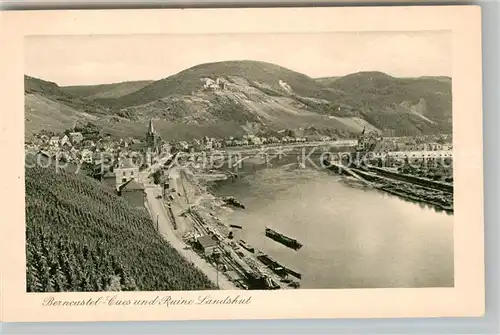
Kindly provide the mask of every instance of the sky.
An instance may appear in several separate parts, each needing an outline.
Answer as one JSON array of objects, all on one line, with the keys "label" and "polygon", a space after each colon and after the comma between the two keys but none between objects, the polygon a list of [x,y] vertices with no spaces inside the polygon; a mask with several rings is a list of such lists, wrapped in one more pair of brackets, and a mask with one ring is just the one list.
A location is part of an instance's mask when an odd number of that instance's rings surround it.
[{"label": "sky", "polygon": [[25,39],[25,74],[57,83],[61,86],[103,84],[139,80],[156,80],[164,78],[198,64],[229,60],[255,60],[273,63],[307,75],[314,78],[344,75],[361,71],[379,71],[398,77],[436,76],[440,75],[451,76],[452,41],[450,32],[441,31],[417,32],[361,32],[310,34],[251,34],[189,35],[108,35],[64,36],[30,36]]}]

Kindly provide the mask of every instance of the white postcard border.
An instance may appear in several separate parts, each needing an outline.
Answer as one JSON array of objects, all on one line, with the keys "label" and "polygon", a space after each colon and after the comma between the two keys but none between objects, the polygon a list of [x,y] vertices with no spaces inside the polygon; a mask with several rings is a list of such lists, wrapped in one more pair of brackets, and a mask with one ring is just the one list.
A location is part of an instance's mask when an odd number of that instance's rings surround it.
[{"label": "white postcard border", "polygon": [[[0,14],[1,38],[2,96],[5,108],[1,114],[0,147],[11,158],[2,168],[4,179],[1,183],[4,214],[2,219],[1,308],[1,321],[120,321],[246,319],[331,318],[438,317],[481,316],[484,312],[484,260],[481,77],[481,15],[479,6],[446,6],[440,7],[423,6],[419,7],[394,7],[250,9],[123,10],[45,11],[4,12]],[[32,35],[133,34],[227,34],[250,33],[318,33],[360,31],[420,31],[425,30],[450,30],[453,37],[453,102],[454,150],[460,158],[454,160],[455,182],[454,240],[455,244],[455,288],[306,290],[258,291],[159,292],[78,293],[25,293],[24,180],[24,92],[23,87],[24,61],[23,46],[25,36]],[[59,307],[42,305],[44,299],[51,296],[60,300],[85,300],[116,295],[122,300],[148,299],[169,296],[173,299],[194,299],[207,293],[219,299],[229,296],[251,297],[250,303],[234,305],[135,305],[121,306],[113,305]]]}]

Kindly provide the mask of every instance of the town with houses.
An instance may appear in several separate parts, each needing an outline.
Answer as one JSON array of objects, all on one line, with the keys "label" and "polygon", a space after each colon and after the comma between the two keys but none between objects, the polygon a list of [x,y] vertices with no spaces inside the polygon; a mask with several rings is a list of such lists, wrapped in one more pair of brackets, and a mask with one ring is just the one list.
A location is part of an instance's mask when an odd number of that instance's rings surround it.
[{"label": "town with houses", "polygon": [[[198,152],[237,148],[302,144],[327,144],[333,147],[364,147],[376,137],[376,145],[371,151],[376,157],[391,156],[398,158],[411,157],[432,157],[437,158],[452,157],[452,143],[450,134],[407,137],[381,137],[377,135],[360,136],[352,139],[341,139],[318,135],[304,136],[306,137],[276,136],[264,137],[248,134],[241,137],[217,138],[204,137],[199,139],[195,138],[190,141],[175,141],[169,142],[161,140],[154,130],[154,122],[150,121],[148,132],[143,139],[133,138],[127,138],[113,139],[110,135],[97,139],[88,139],[80,132],[67,132],[51,136],[41,133],[26,142],[25,150],[41,152],[49,157],[58,157],[69,162],[85,162],[91,164],[100,164],[100,160],[103,154],[123,158],[132,156],[138,152],[150,154],[148,164],[150,164],[155,154],[180,151],[189,152]],[[153,142],[148,142],[148,138],[158,138]]]},{"label": "town with houses", "polygon": [[[283,136],[261,137],[249,134],[240,137],[218,138],[195,138],[190,141],[163,141],[154,129],[154,120],[151,120],[143,138],[126,138],[114,139],[110,136],[90,139],[78,131],[69,131],[59,134],[38,134],[24,144],[26,151],[42,155],[49,158],[57,159],[62,162],[84,165],[94,177],[116,188],[118,194],[122,195],[129,191],[142,191],[143,187],[139,182],[139,172],[151,166],[158,161],[158,157],[180,152],[207,152],[253,148],[262,148],[268,146],[302,146],[327,145],[332,148],[354,148],[358,151],[369,151],[372,159],[391,158],[402,160],[407,159],[413,160],[425,158],[430,159],[452,159],[452,148],[451,135],[436,135],[416,137],[383,137],[376,133],[368,133],[364,130],[355,138],[342,139],[319,135],[300,137],[287,136],[285,131],[280,132]],[[143,206],[144,202],[142,196],[138,197],[130,196],[132,204]],[[139,161],[136,157],[145,157]]]}]

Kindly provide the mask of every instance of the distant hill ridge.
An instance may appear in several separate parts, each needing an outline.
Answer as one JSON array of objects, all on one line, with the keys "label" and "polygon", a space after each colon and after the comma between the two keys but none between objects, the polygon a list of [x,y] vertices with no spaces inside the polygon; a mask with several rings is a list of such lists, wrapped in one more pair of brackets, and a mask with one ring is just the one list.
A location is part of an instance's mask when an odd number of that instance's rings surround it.
[{"label": "distant hill ridge", "polygon": [[144,81],[130,81],[108,84],[93,85],[73,86],[66,86],[61,88],[63,91],[71,93],[85,98],[94,100],[95,99],[118,98],[129,94],[141,89],[155,81],[151,80],[146,80]]},{"label": "distant hill ridge", "polygon": [[[340,135],[357,132],[366,125],[379,130],[391,130],[400,135],[411,135],[450,132],[452,115],[451,80],[443,77],[396,78],[381,72],[373,71],[360,72],[340,77],[315,79],[272,63],[247,60],[200,64],[165,78],[153,82],[145,81],[92,86],[59,88],[63,95],[70,94],[97,107],[88,113],[99,116],[100,121],[109,132],[122,134],[128,132],[134,135],[151,118],[158,120],[158,131],[166,138],[177,138],[181,135],[171,129],[173,125],[196,129],[202,128],[215,130],[215,133],[235,133],[250,132],[257,133],[286,128],[321,127],[337,130]],[[50,83],[51,90],[47,89],[51,100],[57,92],[57,85]],[[215,84],[208,84],[207,80],[224,82],[219,90]],[[226,128],[222,131],[216,130],[218,124],[224,124]],[[94,110],[106,111],[104,116]]]},{"label": "distant hill ridge", "polygon": [[188,95],[202,87],[201,78],[210,77],[214,78],[219,77],[237,77],[244,78],[250,82],[266,83],[274,89],[280,90],[279,84],[279,80],[283,80],[293,87],[298,92],[304,93],[306,96],[320,88],[314,79],[302,74],[271,63],[256,61],[242,60],[244,61],[230,61],[209,63],[197,65],[182,71],[176,74],[154,82],[140,90],[139,90],[114,101],[108,100],[104,101],[120,107],[134,106],[144,104],[151,101],[173,95]]}]

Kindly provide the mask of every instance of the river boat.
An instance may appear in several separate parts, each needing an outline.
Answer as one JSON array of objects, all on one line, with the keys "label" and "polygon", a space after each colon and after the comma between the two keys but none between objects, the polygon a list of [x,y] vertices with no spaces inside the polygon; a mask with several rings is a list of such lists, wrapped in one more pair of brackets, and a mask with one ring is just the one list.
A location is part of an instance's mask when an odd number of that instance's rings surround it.
[{"label": "river boat", "polygon": [[255,251],[255,248],[251,246],[243,240],[240,240],[239,243],[243,248],[252,253],[256,252]]},{"label": "river boat", "polygon": [[267,266],[271,270],[278,275],[283,278],[287,276],[287,272],[285,267],[284,267],[273,259],[268,255],[264,253],[261,252],[257,255],[257,259]]},{"label": "river boat", "polygon": [[238,208],[245,209],[245,206],[240,202],[233,197],[231,196],[227,197],[226,197],[223,199],[225,203],[234,207]]},{"label": "river boat", "polygon": [[296,250],[300,249],[303,245],[295,239],[291,238],[280,233],[270,228],[266,227],[265,230],[265,235],[270,238],[277,242],[278,242],[292,249]]},{"label": "river boat", "polygon": [[296,271],[295,271],[284,266],[276,261],[268,255],[260,251],[258,251],[257,255],[257,259],[260,261],[264,264],[275,273],[280,276],[280,277],[285,278],[289,275],[291,275],[301,280],[302,276],[302,275]]},{"label": "river boat", "polygon": [[299,273],[295,271],[288,268],[285,268],[286,272],[291,275],[299,279],[303,278],[301,277],[303,276]]}]

